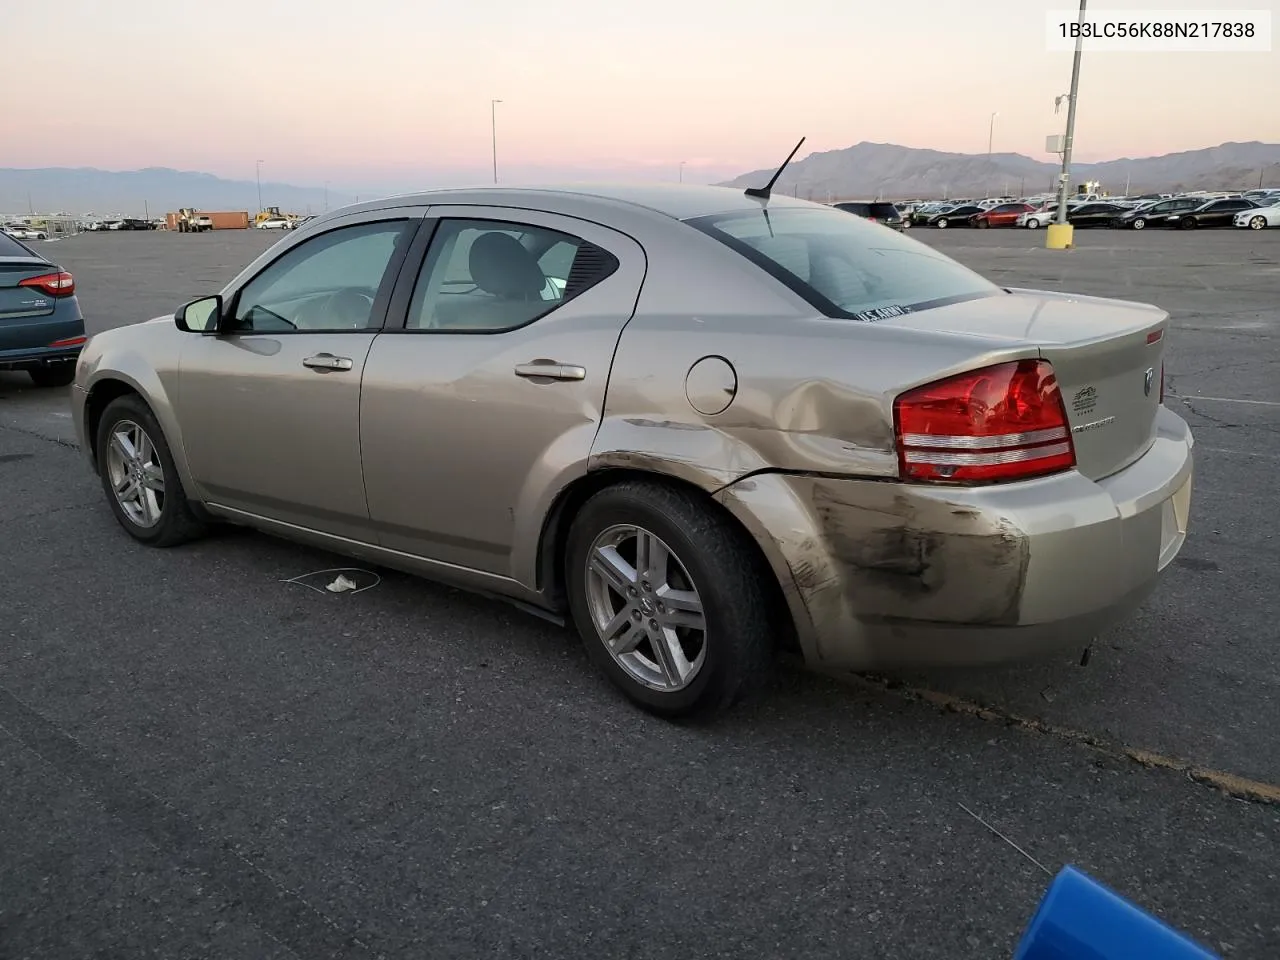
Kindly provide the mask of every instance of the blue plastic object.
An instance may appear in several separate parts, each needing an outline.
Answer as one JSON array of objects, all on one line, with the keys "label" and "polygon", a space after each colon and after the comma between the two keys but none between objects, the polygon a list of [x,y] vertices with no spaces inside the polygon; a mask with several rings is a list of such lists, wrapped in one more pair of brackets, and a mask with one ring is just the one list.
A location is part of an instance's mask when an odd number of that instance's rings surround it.
[{"label": "blue plastic object", "polygon": [[1054,879],[1018,945],[1013,960],[1219,960],[1216,956],[1074,867],[1066,866]]}]

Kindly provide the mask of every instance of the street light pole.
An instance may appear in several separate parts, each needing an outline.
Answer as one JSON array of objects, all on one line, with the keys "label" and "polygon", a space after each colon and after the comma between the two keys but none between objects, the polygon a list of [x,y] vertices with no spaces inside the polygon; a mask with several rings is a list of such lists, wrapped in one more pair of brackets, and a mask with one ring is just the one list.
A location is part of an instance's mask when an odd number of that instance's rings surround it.
[{"label": "street light pole", "polygon": [[258,212],[262,211],[261,179],[260,172],[263,161],[260,158],[256,163],[257,192],[258,204]]},{"label": "street light pole", "polygon": [[501,99],[491,99],[491,126],[493,169],[493,181],[496,185],[498,181],[496,143],[496,105],[503,102]]},{"label": "street light pole", "polygon": [[329,181],[326,180],[324,184],[324,209],[327,213],[329,206]]},{"label": "street light pole", "polygon": [[[1067,203],[1070,180],[1070,167],[1072,152],[1083,41],[1083,29],[1077,35],[1074,53],[1070,90],[1068,96],[1068,107],[1059,188],[1059,200],[1055,223],[1061,226],[1067,224]],[[1082,26],[1084,22],[1087,0],[1080,0],[1078,23]]]},{"label": "street light pole", "polygon": [[[990,116],[987,160],[988,178],[990,175],[993,149],[994,122],[999,112],[992,112]],[[988,182],[987,192],[990,196],[990,182]]]},{"label": "street light pole", "polygon": [[686,161],[680,161],[679,166],[679,182],[682,183],[683,181],[683,171]]}]

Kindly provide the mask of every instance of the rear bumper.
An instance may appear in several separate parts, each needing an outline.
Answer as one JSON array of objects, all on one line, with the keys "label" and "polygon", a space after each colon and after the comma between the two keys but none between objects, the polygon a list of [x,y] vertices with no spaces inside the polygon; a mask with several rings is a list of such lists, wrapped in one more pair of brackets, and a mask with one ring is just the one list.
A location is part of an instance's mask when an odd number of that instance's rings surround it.
[{"label": "rear bumper", "polygon": [[765,474],[751,477],[721,491],[718,497],[754,533],[782,582],[805,656],[813,665],[867,669],[1031,659],[1067,648],[1083,649],[1102,630],[1129,616],[1150,593],[1185,541],[1193,468],[1193,438],[1185,422],[1162,406],[1155,443],[1138,461],[1111,477],[1094,482],[1075,472],[1028,482],[984,488],[949,489],[883,482]]},{"label": "rear bumper", "polygon": [[45,316],[7,319],[0,323],[0,370],[24,370],[46,365],[75,361],[83,347],[83,342],[72,346],[54,345],[86,336],[84,321],[74,298],[60,299],[54,312]]},{"label": "rear bumper", "polygon": [[55,364],[74,363],[82,350],[83,344],[68,348],[64,347],[56,348],[50,347],[0,351],[0,370],[26,370]]}]

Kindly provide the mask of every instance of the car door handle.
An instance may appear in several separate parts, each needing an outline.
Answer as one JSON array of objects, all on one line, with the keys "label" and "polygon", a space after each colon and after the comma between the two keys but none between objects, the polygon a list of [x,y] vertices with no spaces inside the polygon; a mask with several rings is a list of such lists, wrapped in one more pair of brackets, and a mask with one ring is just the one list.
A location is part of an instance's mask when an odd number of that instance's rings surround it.
[{"label": "car door handle", "polygon": [[516,365],[514,372],[516,376],[529,379],[541,379],[565,381],[580,381],[585,379],[586,373],[585,368],[579,365],[565,364],[550,360],[540,360]]},{"label": "car door handle", "polygon": [[321,353],[303,359],[303,365],[313,369],[331,371],[343,371],[352,370],[353,362],[350,358],[340,357],[326,353]]}]

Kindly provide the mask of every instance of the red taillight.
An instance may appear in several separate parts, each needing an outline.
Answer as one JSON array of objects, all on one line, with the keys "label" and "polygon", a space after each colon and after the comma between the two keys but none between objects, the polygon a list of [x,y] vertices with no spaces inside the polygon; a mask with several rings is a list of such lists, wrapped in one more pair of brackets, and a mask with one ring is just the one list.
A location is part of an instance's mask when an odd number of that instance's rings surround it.
[{"label": "red taillight", "polygon": [[55,298],[72,296],[75,291],[75,284],[72,274],[62,271],[33,277],[20,281],[19,286],[35,288]]},{"label": "red taillight", "polygon": [[907,392],[894,401],[894,415],[899,451],[900,476],[908,482],[981,483],[1021,480],[1067,470],[1076,464],[1064,402],[1051,364],[1042,360],[1023,360],[1000,364],[939,381]]},{"label": "red taillight", "polygon": [[62,339],[51,342],[48,346],[52,348],[60,348],[83,345],[87,341],[87,336],[78,336],[76,337]]}]

